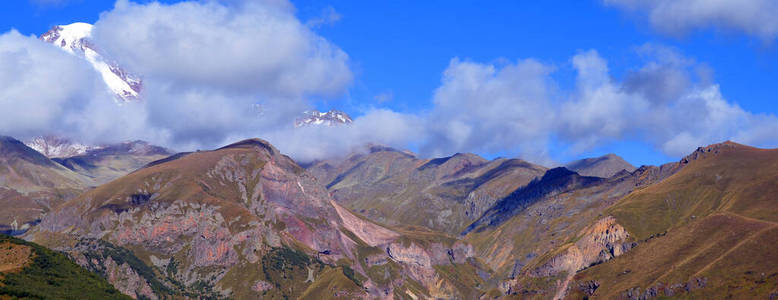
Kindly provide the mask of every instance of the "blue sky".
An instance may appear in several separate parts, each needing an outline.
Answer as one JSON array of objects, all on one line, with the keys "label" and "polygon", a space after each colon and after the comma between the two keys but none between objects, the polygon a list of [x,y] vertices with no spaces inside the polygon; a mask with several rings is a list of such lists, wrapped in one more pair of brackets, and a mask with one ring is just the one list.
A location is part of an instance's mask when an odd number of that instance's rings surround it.
[{"label": "blue sky", "polygon": [[[681,55],[711,70],[722,96],[751,114],[778,114],[774,96],[778,85],[778,55],[771,35],[752,34],[735,26],[690,26],[675,33],[664,30],[651,23],[642,13],[599,1],[415,1],[303,1],[291,1],[296,9],[296,17],[303,23],[318,19],[325,13],[335,11],[337,18],[312,27],[312,31],[342,49],[348,56],[354,79],[343,92],[335,96],[311,96],[318,109],[340,109],[358,117],[376,108],[385,108],[399,113],[418,114],[434,110],[434,93],[441,85],[443,73],[449,66],[453,58],[483,64],[501,65],[531,58],[554,68],[551,76],[560,91],[575,91],[576,73],[571,57],[594,49],[607,63],[609,75],[619,81],[642,66],[645,60],[636,51],[643,45],[657,45],[674,49]],[[101,12],[111,10],[114,3],[107,1],[4,1],[0,6],[0,33],[14,28],[25,35],[39,35],[55,25],[79,21],[93,23],[99,19]],[[617,153],[635,165],[664,163],[678,158],[639,135],[622,135],[600,141],[581,150],[571,150],[570,141],[550,134],[548,157],[561,162],[580,157],[600,155],[611,152]],[[489,157],[522,155],[512,144],[502,150],[474,148],[475,152]],[[774,145],[776,141],[769,138],[760,140],[757,144]]]}]

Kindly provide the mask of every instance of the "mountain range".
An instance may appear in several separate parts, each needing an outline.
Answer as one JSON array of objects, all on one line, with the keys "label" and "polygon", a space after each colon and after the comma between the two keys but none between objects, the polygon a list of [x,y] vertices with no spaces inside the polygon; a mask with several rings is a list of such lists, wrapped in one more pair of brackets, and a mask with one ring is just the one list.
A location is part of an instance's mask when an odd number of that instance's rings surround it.
[{"label": "mountain range", "polygon": [[[613,155],[573,162],[563,167],[549,168],[517,159],[485,159],[474,154],[462,153],[435,159],[420,158],[411,152],[371,144],[342,158],[299,165],[263,139],[245,140],[213,150],[177,154],[140,141],[94,148],[74,157],[51,159],[12,138],[2,139],[0,161],[4,168],[2,202],[15,210],[2,216],[9,233],[20,234],[27,240],[67,254],[77,265],[107,280],[119,291],[134,298],[158,299],[165,298],[392,298],[399,299],[438,298],[471,299],[498,298],[610,298],[643,299],[658,297],[717,298],[727,294],[739,298],[763,298],[775,294],[778,281],[774,242],[778,150],[759,149],[730,142],[702,147],[675,163],[635,168]],[[123,169],[111,167],[111,163],[130,161]]]}]

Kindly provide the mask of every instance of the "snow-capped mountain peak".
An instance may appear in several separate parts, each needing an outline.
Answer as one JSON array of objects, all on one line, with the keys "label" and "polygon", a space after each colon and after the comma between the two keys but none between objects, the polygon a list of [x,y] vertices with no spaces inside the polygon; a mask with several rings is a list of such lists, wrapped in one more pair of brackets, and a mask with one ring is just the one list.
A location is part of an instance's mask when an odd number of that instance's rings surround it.
[{"label": "snow-capped mountain peak", "polygon": [[85,48],[89,48],[88,39],[91,37],[92,25],[85,23],[73,23],[73,24],[61,26],[56,26],[46,33],[41,35],[40,39],[47,42],[58,46],[71,54],[83,54]]},{"label": "snow-capped mountain peak", "polygon": [[295,121],[295,127],[299,127],[311,125],[318,125],[333,126],[351,124],[353,121],[349,115],[344,112],[336,110],[331,110],[327,112],[321,112],[317,110],[311,110],[303,113],[303,117],[299,118]]},{"label": "snow-capped mountain peak", "polygon": [[63,158],[76,156],[84,154],[89,150],[98,149],[99,147],[86,145],[74,142],[65,138],[54,136],[40,136],[24,142],[27,146],[50,158]]},{"label": "snow-capped mountain peak", "polygon": [[115,63],[107,61],[91,40],[93,25],[86,23],[75,23],[68,25],[54,26],[52,29],[40,36],[40,40],[50,43],[57,46],[67,52],[85,59],[90,63],[95,70],[99,72],[107,86],[114,92],[118,100],[127,102],[138,99],[139,94],[142,88],[142,82],[140,78],[129,73],[124,70]]}]

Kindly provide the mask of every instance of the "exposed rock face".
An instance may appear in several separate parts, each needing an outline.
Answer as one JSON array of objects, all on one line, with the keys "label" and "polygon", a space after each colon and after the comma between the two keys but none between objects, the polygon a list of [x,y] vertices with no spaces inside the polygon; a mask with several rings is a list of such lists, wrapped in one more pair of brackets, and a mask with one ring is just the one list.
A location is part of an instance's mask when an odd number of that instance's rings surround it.
[{"label": "exposed rock face", "polygon": [[129,251],[111,244],[97,240],[91,239],[81,239],[73,247],[64,247],[59,249],[66,251],[73,261],[89,270],[102,276],[116,287],[119,291],[136,299],[140,298],[151,299],[160,299],[156,294],[162,291],[152,289],[152,283],[156,283],[158,288],[160,287],[154,279],[149,277],[149,268]]},{"label": "exposed rock face", "polygon": [[565,165],[565,167],[578,173],[584,176],[593,176],[597,177],[608,178],[623,170],[629,172],[633,172],[636,168],[617,155],[613,154],[608,154],[600,157],[583,159],[571,162]]},{"label": "exposed rock face", "polygon": [[758,150],[755,148],[735,143],[730,141],[727,141],[722,143],[714,144],[703,147],[698,147],[695,151],[681,159],[680,164],[687,164],[692,161],[703,158],[715,156],[719,154],[733,151],[744,150],[742,149],[751,150]]},{"label": "exposed rock face", "polygon": [[120,291],[125,294],[137,297],[141,296],[147,299],[159,299],[153,292],[151,288],[144,279],[134,272],[130,266],[126,263],[119,265],[110,257],[102,264],[106,267],[107,279],[108,281],[114,283],[123,283],[121,284],[115,284]]},{"label": "exposed rock face", "polygon": [[536,277],[545,277],[554,275],[564,272],[572,275],[576,272],[592,265],[604,262],[621,255],[636,245],[634,242],[628,242],[629,235],[623,227],[615,222],[614,217],[607,217],[602,219],[594,224],[584,232],[578,241],[571,245],[562,253],[555,256],[546,263],[530,271],[529,275]]},{"label": "exposed rock face", "polygon": [[336,209],[340,217],[343,221],[344,227],[353,233],[363,241],[373,247],[387,244],[397,239],[400,235],[395,232],[382,227],[370,222],[364,221],[336,203],[335,201],[330,202]]},{"label": "exposed rock face", "polygon": [[550,277],[564,274],[564,280],[557,285],[555,299],[563,299],[568,290],[570,283],[576,272],[593,265],[605,262],[630,250],[637,243],[629,242],[629,235],[625,229],[615,221],[614,217],[607,217],[598,221],[581,233],[578,241],[570,245],[564,246],[562,252],[554,256],[543,264],[528,271],[527,275],[533,277]]}]

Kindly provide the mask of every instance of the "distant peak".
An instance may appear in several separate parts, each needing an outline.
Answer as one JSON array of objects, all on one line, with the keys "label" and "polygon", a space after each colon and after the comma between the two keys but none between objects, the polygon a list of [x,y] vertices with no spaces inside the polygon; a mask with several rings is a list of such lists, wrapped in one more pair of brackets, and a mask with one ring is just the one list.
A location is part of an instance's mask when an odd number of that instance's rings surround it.
[{"label": "distant peak", "polygon": [[137,100],[142,90],[143,83],[140,77],[130,73],[113,61],[107,60],[98,48],[91,40],[93,25],[86,23],[79,22],[71,24],[55,26],[47,32],[41,35],[38,39],[58,47],[68,53],[79,57],[87,61],[101,76],[105,84],[116,95],[116,100],[125,102]]},{"label": "distant peak", "polygon": [[227,145],[216,150],[228,149],[251,148],[261,148],[266,150],[272,155],[279,152],[267,141],[262,139],[256,138],[250,138],[252,139],[247,139],[234,143]]},{"label": "distant peak", "polygon": [[312,110],[303,112],[303,116],[295,120],[295,127],[301,127],[313,125],[333,126],[346,125],[353,123],[352,119],[349,115],[344,112],[335,109],[325,112],[321,112],[317,110]]},{"label": "distant peak", "polygon": [[101,148],[99,147],[76,142],[64,137],[52,135],[45,136],[39,136],[23,142],[29,147],[50,158],[63,158],[76,156],[84,154],[91,150],[97,149]]},{"label": "distant peak", "polygon": [[41,165],[54,165],[54,163],[41,153],[27,146],[22,142],[10,136],[0,136],[0,158],[16,157],[31,162]]},{"label": "distant peak", "polygon": [[752,147],[737,143],[730,140],[728,140],[726,141],[721,143],[715,144],[710,145],[709,147],[714,146],[724,146],[737,147],[741,147],[752,148]]},{"label": "distant peak", "polygon": [[480,156],[476,154],[470,153],[457,153],[450,157],[455,161],[466,161],[474,163],[483,163],[487,162],[487,160]]},{"label": "distant peak", "polygon": [[619,156],[613,153],[609,153],[599,157],[581,159],[569,163],[564,166],[584,176],[592,176],[606,178],[611,177],[623,170],[630,172],[634,171],[636,168]]},{"label": "distant peak", "polygon": [[91,36],[93,25],[91,24],[81,22],[78,22],[67,25],[58,26],[61,30],[62,33],[66,33],[75,37],[82,38]]},{"label": "distant peak", "polygon": [[63,49],[72,54],[80,53],[83,54],[86,48],[92,48],[87,39],[91,37],[92,29],[92,24],[78,22],[67,25],[61,25],[55,26],[47,32],[40,36],[40,40],[53,44]]},{"label": "distant peak", "polygon": [[759,148],[757,148],[741,144],[728,140],[728,141],[717,143],[702,147],[698,147],[695,151],[681,159],[681,163],[686,164],[692,161],[712,155],[716,155],[720,153],[729,151],[738,150],[755,150]]}]

